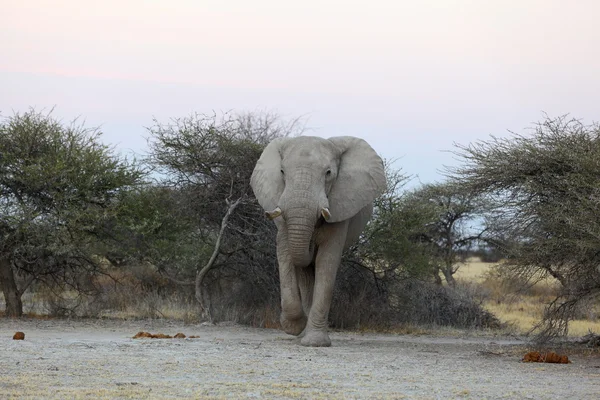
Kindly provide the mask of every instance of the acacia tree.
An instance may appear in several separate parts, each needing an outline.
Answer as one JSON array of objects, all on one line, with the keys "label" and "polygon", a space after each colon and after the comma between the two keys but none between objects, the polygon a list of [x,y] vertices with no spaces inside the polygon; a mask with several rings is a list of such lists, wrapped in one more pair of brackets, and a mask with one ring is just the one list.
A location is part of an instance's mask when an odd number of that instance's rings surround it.
[{"label": "acacia tree", "polygon": [[395,169],[388,163],[386,167],[387,178],[390,183],[388,190],[376,200],[375,214],[363,237],[361,257],[369,260],[387,274],[399,277],[433,277],[436,283],[441,284],[440,271],[451,286],[455,285],[454,274],[459,267],[458,263],[465,257],[469,248],[481,237],[484,230],[483,225],[476,223],[476,219],[486,210],[486,202],[480,197],[465,190],[461,187],[450,182],[424,185],[412,190],[403,190],[405,183],[409,180],[400,171]]},{"label": "acacia tree", "polygon": [[[373,323],[378,327],[400,323],[433,324],[465,327],[498,326],[498,320],[463,293],[442,285],[439,270],[447,251],[445,239],[448,235],[444,229],[446,221],[454,221],[449,225],[452,239],[453,260],[460,257],[464,244],[456,243],[472,234],[469,229],[457,229],[466,224],[467,214],[454,207],[450,219],[447,207],[434,200],[448,189],[445,184],[410,190],[404,189],[409,178],[386,162],[388,190],[375,200],[374,216],[358,243],[345,253],[336,283],[336,294],[330,315],[337,326],[356,326]],[[453,196],[450,204],[454,205],[457,201]]]},{"label": "acacia tree", "polygon": [[[194,225],[193,233],[204,246],[212,249],[209,254],[203,252],[203,257],[196,260],[194,279],[196,298],[202,307],[206,317],[211,318],[210,309],[211,305],[204,283],[209,274],[217,266],[233,268],[254,263],[265,264],[260,267],[273,269],[269,274],[256,274],[249,279],[255,280],[261,276],[276,277],[275,267],[274,226],[265,219],[263,211],[256,201],[249,184],[252,171],[264,148],[274,138],[300,133],[302,129],[297,119],[285,124],[277,116],[269,114],[250,114],[238,115],[226,114],[222,116],[195,114],[189,117],[172,120],[168,125],[156,121],[150,129],[150,155],[148,160],[161,174],[161,185],[172,187],[187,196],[185,206]],[[173,278],[172,271],[162,270]],[[243,269],[235,270],[243,274]],[[246,267],[246,273],[252,269]]]},{"label": "acacia tree", "polygon": [[479,220],[489,208],[488,202],[481,196],[465,187],[452,182],[445,182],[436,184],[427,184],[411,193],[409,202],[413,207],[419,204],[429,204],[429,221],[423,225],[419,234],[421,240],[429,243],[435,265],[434,274],[437,283],[442,284],[438,274],[441,271],[448,285],[455,286],[456,282],[454,276],[474,244],[482,239],[487,228]]},{"label": "acacia tree", "polygon": [[589,125],[564,117],[547,118],[535,125],[530,135],[515,134],[507,138],[494,138],[465,146],[458,146],[457,154],[464,164],[452,171],[458,180],[473,191],[487,193],[495,199],[494,226],[492,238],[507,256],[507,267],[516,275],[531,282],[551,275],[563,286],[558,298],[548,307],[540,339],[567,332],[569,321],[581,305],[591,301],[597,303],[600,292],[600,163],[600,126],[596,124]]},{"label": "acacia tree", "polygon": [[23,314],[22,296],[29,286],[35,282],[51,286],[58,284],[79,288],[80,284],[76,278],[77,274],[83,270],[93,273],[99,271],[93,256],[94,245],[102,235],[102,224],[114,211],[115,201],[124,190],[140,181],[142,173],[136,166],[113,154],[112,150],[100,142],[100,131],[73,124],[66,126],[50,116],[31,110],[23,114],[16,113],[0,122],[0,282],[6,305],[6,316],[17,317]]}]

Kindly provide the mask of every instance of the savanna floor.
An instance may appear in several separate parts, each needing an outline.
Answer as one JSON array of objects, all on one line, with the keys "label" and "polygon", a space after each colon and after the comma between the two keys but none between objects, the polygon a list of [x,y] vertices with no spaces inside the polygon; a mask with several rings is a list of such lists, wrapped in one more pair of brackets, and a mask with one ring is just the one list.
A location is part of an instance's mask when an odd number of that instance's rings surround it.
[{"label": "savanna floor", "polygon": [[[185,325],[166,321],[64,320],[0,320],[0,398],[280,398],[392,398],[425,399],[453,398],[494,399],[517,398],[542,399],[596,399],[600,389],[600,360],[599,355],[564,349],[572,360],[571,364],[524,363],[520,361],[528,346],[521,339],[486,336],[451,336],[332,333],[333,346],[329,348],[306,348],[299,346],[297,339],[276,330],[228,326]],[[196,339],[132,339],[139,330],[155,333],[198,335]],[[15,331],[24,331],[25,341],[11,340]]]}]

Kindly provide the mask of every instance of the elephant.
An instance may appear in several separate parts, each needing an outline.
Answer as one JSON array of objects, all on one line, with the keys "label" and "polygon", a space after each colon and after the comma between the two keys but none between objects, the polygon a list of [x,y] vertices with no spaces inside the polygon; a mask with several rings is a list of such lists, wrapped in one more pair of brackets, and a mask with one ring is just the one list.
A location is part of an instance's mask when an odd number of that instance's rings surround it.
[{"label": "elephant", "polygon": [[267,218],[274,220],[277,227],[277,255],[281,295],[281,308],[280,323],[286,333],[301,337],[300,345],[319,347],[332,345],[328,333],[328,318],[336,276],[343,252],[357,240],[373,213],[373,201],[386,189],[386,177],[382,160],[365,140],[349,136],[333,137],[328,139],[312,136],[299,136],[291,138],[278,138],[271,141],[263,151],[252,173],[250,185]]}]

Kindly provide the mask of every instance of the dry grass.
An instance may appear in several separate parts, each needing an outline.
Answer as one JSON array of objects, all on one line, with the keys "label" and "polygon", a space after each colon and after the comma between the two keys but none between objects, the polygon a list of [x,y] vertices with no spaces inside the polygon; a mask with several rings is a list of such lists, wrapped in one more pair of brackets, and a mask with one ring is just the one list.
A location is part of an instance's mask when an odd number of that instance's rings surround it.
[{"label": "dry grass", "polygon": [[113,279],[106,276],[95,277],[94,284],[96,290],[87,294],[78,292],[69,288],[54,288],[50,290],[44,286],[34,291],[28,291],[23,296],[23,310],[26,316],[41,318],[66,317],[80,317],[105,318],[126,320],[133,319],[149,319],[162,318],[183,321],[187,323],[194,323],[199,322],[200,314],[199,307],[190,292],[176,287],[156,274],[145,272],[141,279],[135,273],[120,271],[110,271]]},{"label": "dry grass", "polygon": [[455,275],[455,279],[470,282],[482,283],[485,280],[487,275],[492,268],[496,264],[492,263],[487,263],[480,261],[480,259],[476,257],[472,257],[467,260],[465,264],[461,264],[458,270]]},{"label": "dry grass", "polygon": [[[498,278],[493,272],[497,264],[491,263],[485,263],[476,258],[472,258],[460,267],[455,276],[458,282],[469,285],[475,284],[481,287],[486,294],[483,305],[485,309],[491,312],[502,321],[512,326],[516,333],[525,334],[532,331],[542,318],[546,307],[554,297],[557,287],[557,283],[547,279],[536,284],[525,292],[509,287]],[[597,317],[597,313],[590,313],[590,319],[577,319],[569,322],[569,336],[575,337],[580,336],[593,332],[600,333],[600,321]]]},{"label": "dry grass", "polygon": [[[189,324],[202,322],[202,312],[194,296],[193,287],[175,285],[150,268],[109,270],[111,277],[104,275],[96,277],[93,282],[95,290],[87,295],[79,293],[69,288],[53,288],[52,290],[42,287],[35,291],[28,291],[23,297],[24,313],[29,316],[38,316],[42,318],[69,317],[103,318],[122,320],[151,319],[164,319],[180,321]],[[227,290],[223,295],[227,298],[212,298],[211,316],[214,322],[229,321],[264,328],[279,328],[279,307],[269,306],[261,307],[244,300],[232,301],[236,296]],[[0,309],[4,308],[0,297]]]},{"label": "dry grass", "polygon": [[[200,313],[192,292],[176,287],[157,274],[144,270],[137,273],[133,271],[115,271],[119,283],[104,277],[96,278],[101,293],[83,299],[75,293],[64,291],[58,297],[53,293],[42,290],[26,293],[24,297],[24,310],[28,315],[42,318],[68,316],[78,316],[121,319],[162,318],[194,323],[199,322]],[[519,290],[502,279],[495,268],[497,264],[481,262],[478,258],[471,258],[461,266],[455,276],[459,284],[469,293],[482,300],[482,307],[510,327],[510,331],[519,334],[530,333],[541,320],[546,307],[553,299],[557,291],[557,283],[547,279],[525,290]],[[244,302],[231,304],[214,299],[217,321],[234,321],[257,327],[279,328],[279,307],[253,306]],[[569,323],[569,336],[575,337],[585,335],[591,332],[600,333],[600,304],[591,306],[575,320]],[[381,324],[369,324],[363,321],[356,326],[358,331],[388,331],[418,334],[426,331],[431,333],[433,329],[409,325],[400,327]],[[346,314],[352,310],[343,310]]]}]

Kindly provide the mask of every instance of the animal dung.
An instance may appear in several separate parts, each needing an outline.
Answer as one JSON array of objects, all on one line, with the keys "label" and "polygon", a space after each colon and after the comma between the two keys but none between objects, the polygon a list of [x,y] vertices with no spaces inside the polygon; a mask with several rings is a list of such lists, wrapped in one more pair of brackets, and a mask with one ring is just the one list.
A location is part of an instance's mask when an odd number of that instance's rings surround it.
[{"label": "animal dung", "polygon": [[22,332],[18,331],[13,336],[13,340],[24,340],[25,336],[26,335]]},{"label": "animal dung", "polygon": [[566,355],[559,355],[554,352],[550,352],[542,353],[535,351],[533,351],[526,354],[525,355],[522,360],[524,362],[533,362],[554,363],[567,364],[571,362]]},{"label": "animal dung", "polygon": [[162,333],[154,334],[152,334],[148,332],[140,331],[133,337],[134,339],[143,338],[164,339],[168,338],[172,338],[173,337]]},{"label": "animal dung", "polygon": [[[168,339],[177,338],[181,339],[186,338],[186,335],[182,333],[178,333],[173,336],[161,333],[153,334],[149,332],[139,331],[134,337],[133,335],[133,339],[147,338],[156,339]],[[199,336],[190,336],[187,338],[199,338]]]},{"label": "animal dung", "polygon": [[165,339],[171,339],[172,337],[172,336],[165,334],[161,333],[157,333],[159,334],[152,335],[152,338]]}]

